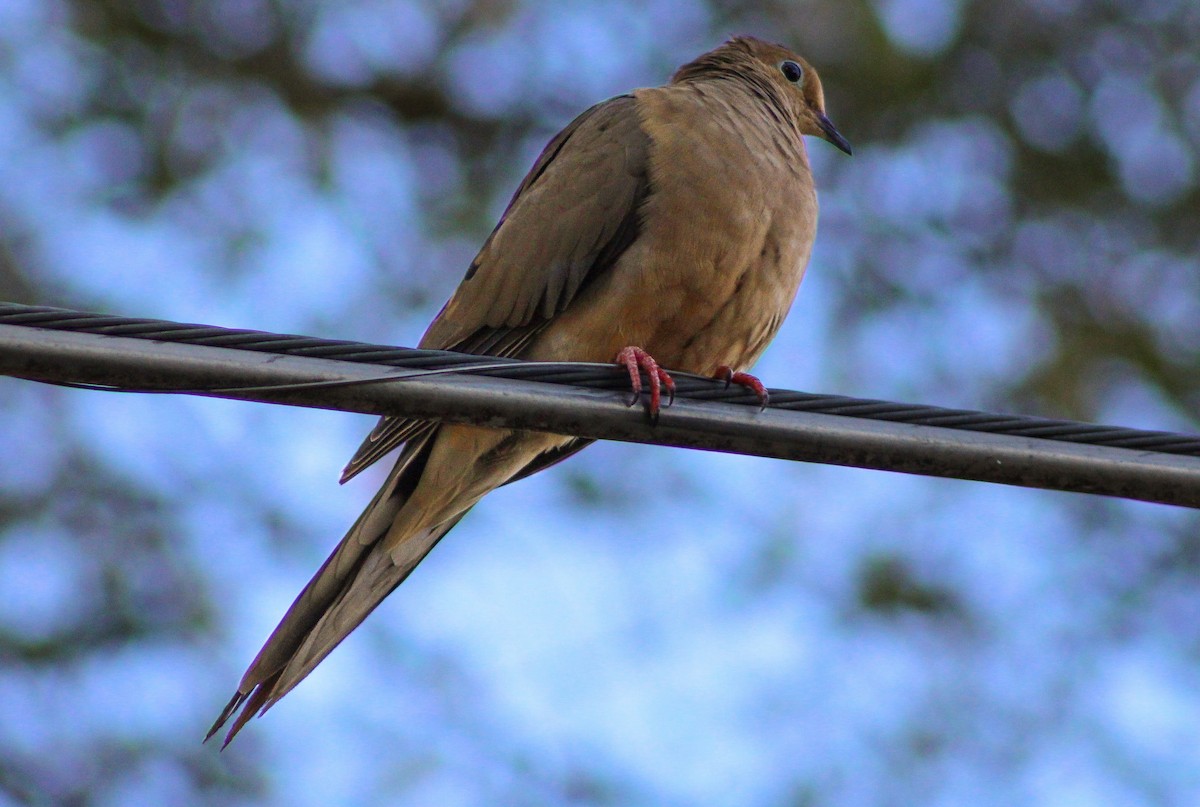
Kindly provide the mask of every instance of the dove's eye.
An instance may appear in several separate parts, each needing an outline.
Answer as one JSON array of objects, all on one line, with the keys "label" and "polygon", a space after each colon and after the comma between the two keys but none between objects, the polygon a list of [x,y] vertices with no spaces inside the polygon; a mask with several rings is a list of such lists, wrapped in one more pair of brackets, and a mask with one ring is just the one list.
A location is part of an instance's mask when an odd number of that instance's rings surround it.
[{"label": "dove's eye", "polygon": [[788,81],[792,83],[798,83],[803,77],[803,69],[796,61],[786,60],[780,64],[780,70]]}]

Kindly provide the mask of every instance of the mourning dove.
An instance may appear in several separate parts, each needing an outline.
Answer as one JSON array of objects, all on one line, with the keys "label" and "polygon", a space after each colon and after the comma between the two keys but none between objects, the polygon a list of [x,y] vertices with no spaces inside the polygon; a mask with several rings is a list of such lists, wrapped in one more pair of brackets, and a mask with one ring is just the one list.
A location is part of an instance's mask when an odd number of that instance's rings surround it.
[{"label": "mourning dove", "polygon": [[[745,373],[774,337],[792,302],[809,259],[817,224],[817,199],[802,134],[821,137],[849,154],[851,148],[825,115],[822,86],[815,69],[790,50],[749,37],[737,37],[679,68],[668,84],[612,98],[583,112],[546,145],[458,287],[419,342],[422,347],[543,361],[617,362],[629,368],[636,393],[641,370],[651,385],[651,409],[658,409],[659,384],[670,386],[669,375],[656,364],[698,374],[715,374],[762,391],[761,383]],[[292,605],[242,679],[236,693],[209,732],[209,738],[240,708],[225,743],[256,713],[263,712],[290,691],[402,581],[448,531],[489,491],[550,466],[586,446],[587,440],[553,434],[430,423],[385,416],[344,470],[343,482],[400,445],[404,447],[381,489]]]}]

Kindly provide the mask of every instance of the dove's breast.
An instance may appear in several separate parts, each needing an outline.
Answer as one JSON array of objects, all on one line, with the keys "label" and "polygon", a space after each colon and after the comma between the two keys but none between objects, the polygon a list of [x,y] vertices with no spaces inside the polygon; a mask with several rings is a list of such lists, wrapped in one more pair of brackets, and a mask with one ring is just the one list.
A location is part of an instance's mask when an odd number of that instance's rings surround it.
[{"label": "dove's breast", "polygon": [[671,86],[636,92],[643,127],[650,137],[650,192],[642,204],[639,235],[613,268],[558,317],[532,352],[531,358],[609,361],[627,344],[642,347],[666,367],[707,374],[722,364],[746,370],[766,347],[786,316],[807,266],[816,229],[817,200],[803,142],[796,128],[767,114],[761,101],[744,90],[714,82],[704,85]]}]

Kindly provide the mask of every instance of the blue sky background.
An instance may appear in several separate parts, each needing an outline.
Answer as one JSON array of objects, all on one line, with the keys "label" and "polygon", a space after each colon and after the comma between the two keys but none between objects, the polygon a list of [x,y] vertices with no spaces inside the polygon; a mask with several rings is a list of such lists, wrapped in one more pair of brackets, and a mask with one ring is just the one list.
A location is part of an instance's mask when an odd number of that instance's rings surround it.
[{"label": "blue sky background", "polygon": [[[370,417],[222,401],[64,391],[0,378],[0,768],[0,804],[254,804],[1165,805],[1200,801],[1200,615],[1196,515],[1179,509],[1071,495],[642,446],[598,444],[561,467],[490,495],[391,598],[301,686],[222,753],[198,742],[280,615],[376,489],[383,467],[338,488],[338,472],[372,424]],[[128,315],[412,345],[453,287],[541,145],[577,112],[605,96],[664,81],[674,67],[739,31],[791,43],[823,70],[829,114],[856,148],[851,160],[820,141],[809,144],[822,207],[818,245],[792,315],[756,370],[772,386],[1194,431],[1197,394],[1196,162],[1200,147],[1200,19],[1189,3],[1043,0],[998,4],[920,0],[739,4],[683,2],[224,2],[207,6],[8,0],[0,5],[0,286],[11,298]]]}]

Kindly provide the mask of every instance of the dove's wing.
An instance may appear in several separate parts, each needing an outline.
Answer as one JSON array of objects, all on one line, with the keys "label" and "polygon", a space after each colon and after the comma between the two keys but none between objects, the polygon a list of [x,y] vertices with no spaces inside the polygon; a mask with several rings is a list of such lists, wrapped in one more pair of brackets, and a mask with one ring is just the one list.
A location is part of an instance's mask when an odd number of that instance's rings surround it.
[{"label": "dove's wing", "polygon": [[[549,142],[517,190],[502,217],[469,268],[461,284],[422,337],[420,347],[508,357],[520,356],[533,337],[572,302],[584,286],[611,268],[640,232],[640,205],[648,193],[648,138],[642,129],[633,95],[622,95],[589,108]],[[430,423],[384,416],[343,470],[343,483],[404,442],[426,434],[434,427]]]}]

